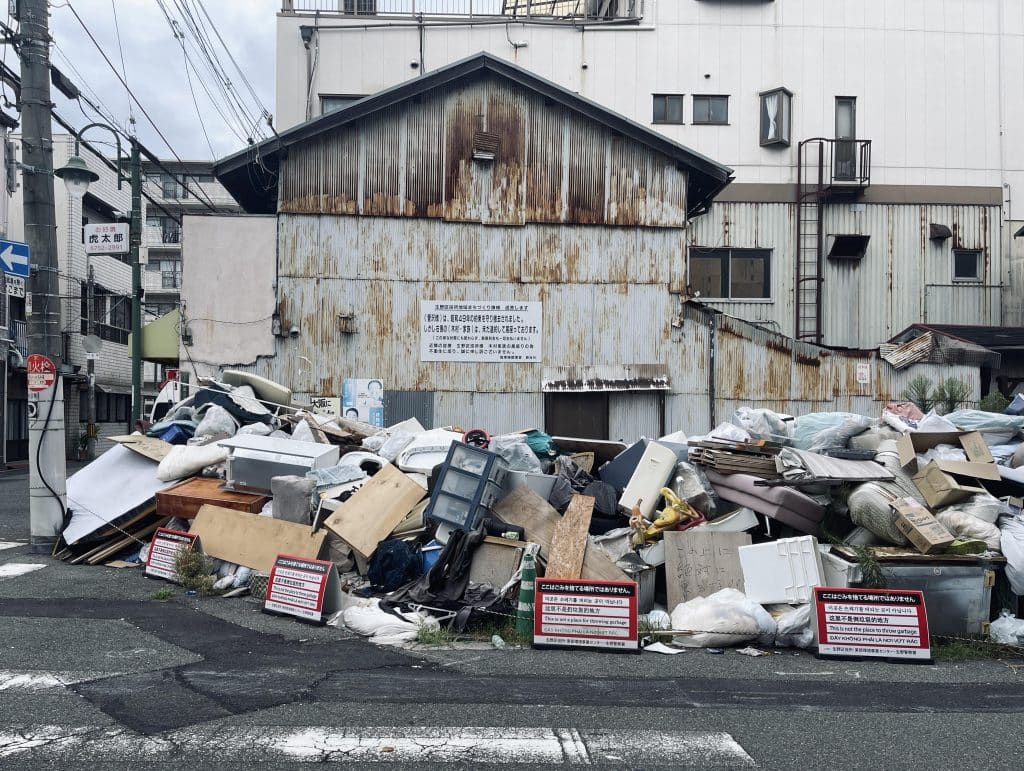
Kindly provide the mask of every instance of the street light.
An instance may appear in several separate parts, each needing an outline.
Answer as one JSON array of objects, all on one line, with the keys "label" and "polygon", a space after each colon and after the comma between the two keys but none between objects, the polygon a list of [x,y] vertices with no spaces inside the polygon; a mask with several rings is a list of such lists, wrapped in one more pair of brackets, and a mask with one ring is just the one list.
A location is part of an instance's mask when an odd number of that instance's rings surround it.
[{"label": "street light", "polygon": [[[130,137],[130,175],[124,175],[120,133],[107,124],[96,122],[83,127],[75,135],[75,152],[63,167],[54,171],[54,175],[63,179],[68,192],[77,200],[81,199],[87,191],[90,184],[98,180],[99,176],[91,170],[79,155],[81,139],[85,132],[92,128],[102,128],[113,134],[116,146],[117,170],[117,187],[121,190],[122,180],[130,180],[132,206],[129,238],[132,275],[131,322],[132,340],[131,351],[132,373],[132,425],[136,424],[141,417],[141,277],[139,249],[141,241],[141,168],[140,147],[135,137]],[[93,362],[90,357],[89,436],[95,436],[95,407]],[[91,300],[89,309],[91,317]]]}]

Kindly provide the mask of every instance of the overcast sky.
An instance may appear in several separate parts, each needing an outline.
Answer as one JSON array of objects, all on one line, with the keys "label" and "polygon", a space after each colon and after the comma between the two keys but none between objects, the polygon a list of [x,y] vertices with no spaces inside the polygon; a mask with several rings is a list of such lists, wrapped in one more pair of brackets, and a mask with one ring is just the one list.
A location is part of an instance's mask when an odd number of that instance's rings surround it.
[{"label": "overcast sky", "polygon": [[[205,18],[201,16],[200,5],[205,8],[261,103],[273,114],[274,110],[275,24],[281,0],[162,0],[186,37],[185,46],[199,74],[189,69],[198,105],[198,113],[189,86],[181,44],[176,40],[157,0],[52,0],[50,26],[55,43],[50,58],[92,101],[100,103],[120,125],[127,126],[130,114],[134,115],[139,138],[160,157],[174,157],[136,104],[130,104],[126,91],[72,13],[73,6],[113,64],[121,71],[121,49],[129,86],[180,158],[208,160],[243,148],[245,138],[253,133],[230,109],[195,45],[195,37],[182,19],[178,6],[187,5],[200,18],[220,61],[252,118],[259,117],[255,102]],[[83,103],[88,119],[76,102],[69,101],[54,89],[53,98],[59,114],[79,127],[99,118]],[[102,141],[103,132],[94,128],[85,137]],[[122,46],[119,50],[113,10],[115,6]],[[212,104],[203,84],[217,99]]]}]

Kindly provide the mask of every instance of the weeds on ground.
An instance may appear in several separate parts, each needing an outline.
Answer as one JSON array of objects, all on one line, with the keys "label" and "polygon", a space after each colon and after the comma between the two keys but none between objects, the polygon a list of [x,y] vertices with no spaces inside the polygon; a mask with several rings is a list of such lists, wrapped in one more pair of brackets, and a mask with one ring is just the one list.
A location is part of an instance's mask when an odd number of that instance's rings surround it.
[{"label": "weeds on ground", "polygon": [[419,627],[415,642],[426,645],[450,645],[460,642],[490,642],[494,635],[500,636],[508,646],[529,646],[532,642],[532,635],[522,635],[517,632],[515,618],[493,617],[484,616],[472,619],[463,633],[456,633],[444,627],[436,628],[425,626]]},{"label": "weeds on ground", "polygon": [[436,627],[424,624],[419,626],[415,640],[418,644],[434,646],[443,646],[450,645],[459,641],[459,637],[444,627]]},{"label": "weeds on ground", "polygon": [[212,594],[216,578],[212,575],[213,561],[207,555],[190,548],[183,548],[178,553],[175,560],[175,570],[181,585],[187,590],[193,590],[204,596]]},{"label": "weeds on ground", "polygon": [[952,638],[932,638],[932,654],[935,661],[950,662],[954,663],[980,659],[998,659],[1011,657],[1010,649],[1005,646],[982,639]]},{"label": "weeds on ground", "polygon": [[172,599],[177,593],[169,587],[166,587],[159,590],[151,596],[153,600],[164,601]]}]

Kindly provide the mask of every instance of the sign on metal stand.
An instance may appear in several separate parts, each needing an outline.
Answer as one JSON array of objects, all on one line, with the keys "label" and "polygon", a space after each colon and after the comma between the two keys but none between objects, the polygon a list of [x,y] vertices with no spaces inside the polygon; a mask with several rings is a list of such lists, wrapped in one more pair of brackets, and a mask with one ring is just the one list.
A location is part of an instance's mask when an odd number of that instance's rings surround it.
[{"label": "sign on metal stand", "polygon": [[932,663],[927,615],[923,592],[913,590],[866,589],[815,587],[814,594],[815,626],[819,657],[857,659],[879,658],[894,662],[921,663]]}]

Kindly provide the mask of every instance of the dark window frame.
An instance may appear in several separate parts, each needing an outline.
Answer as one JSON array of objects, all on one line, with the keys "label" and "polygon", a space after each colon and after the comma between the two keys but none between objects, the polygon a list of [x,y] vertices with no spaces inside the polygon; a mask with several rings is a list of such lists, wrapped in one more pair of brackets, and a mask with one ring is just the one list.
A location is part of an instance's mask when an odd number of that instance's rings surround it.
[{"label": "dark window frame", "polygon": [[[351,105],[365,98],[368,95],[350,94],[319,93],[320,109],[320,114],[323,115],[343,109],[345,109]],[[344,101],[344,104],[338,104],[330,109],[327,109],[327,104],[332,101]]]},{"label": "dark window frame", "polygon": [[[701,299],[721,301],[748,302],[769,302],[773,300],[771,283],[773,250],[765,248],[714,247],[689,246],[688,250],[687,263],[688,282],[692,285],[692,267],[694,258],[711,259],[717,258],[722,264],[720,287],[720,293],[714,296],[702,295]],[[759,297],[751,297],[737,296],[734,292],[732,277],[732,263],[734,258],[748,258],[761,258],[763,265],[763,294]]]},{"label": "dark window frame", "polygon": [[[652,125],[685,125],[685,93],[654,93],[652,96]],[[675,101],[677,105],[679,118],[678,120],[673,120],[669,119],[669,106],[670,100]],[[659,100],[661,100],[661,116],[659,119]]]},{"label": "dark window frame", "polygon": [[[692,97],[692,104],[691,123],[694,125],[730,125],[729,120],[729,95],[721,94],[694,94]],[[711,120],[712,111],[711,104],[712,99],[720,99],[724,100],[725,106],[725,116],[723,120]],[[700,119],[698,116],[698,100],[707,100],[707,119]]]},{"label": "dark window frame", "polygon": [[[763,147],[790,146],[792,141],[792,109],[793,93],[783,86],[765,91],[759,93],[759,144]],[[779,95],[779,108],[776,119],[779,130],[779,137],[771,138],[767,136],[768,124],[766,96]]]},{"label": "dark window frame", "polygon": [[[983,271],[984,249],[955,248],[951,250],[951,258],[952,280],[957,283],[978,283],[984,280]],[[975,256],[975,275],[970,277],[966,276],[959,276],[958,272],[957,257],[963,255],[973,254]]]}]

